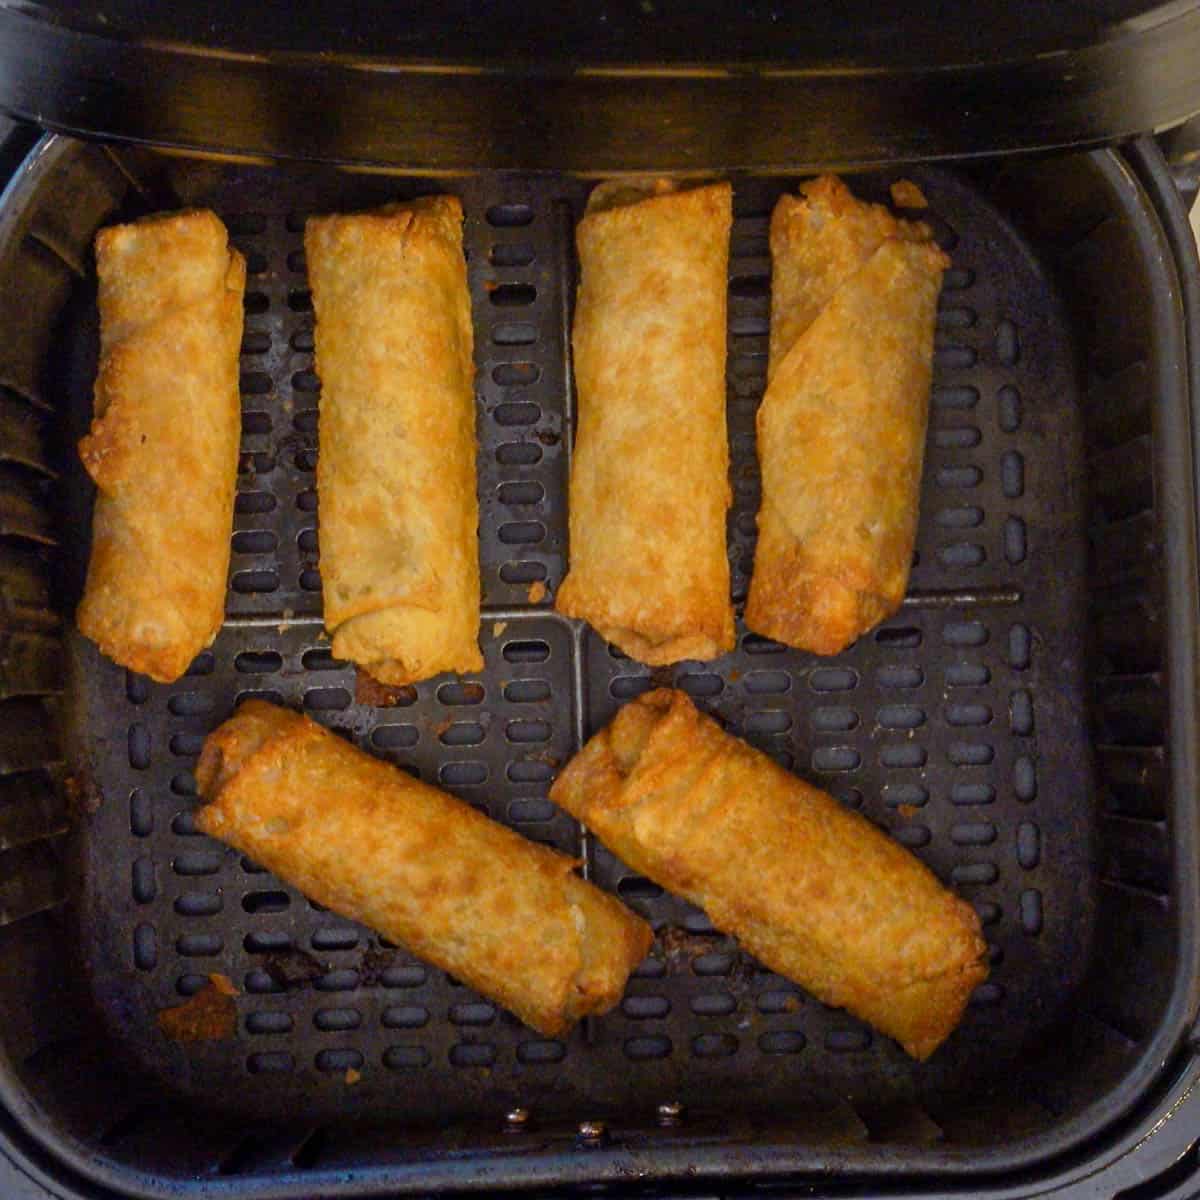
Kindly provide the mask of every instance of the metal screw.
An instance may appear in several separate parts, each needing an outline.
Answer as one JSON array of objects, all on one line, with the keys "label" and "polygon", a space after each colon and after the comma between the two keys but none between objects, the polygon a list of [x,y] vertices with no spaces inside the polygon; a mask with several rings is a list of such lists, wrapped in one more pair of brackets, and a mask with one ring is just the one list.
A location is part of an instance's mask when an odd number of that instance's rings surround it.
[{"label": "metal screw", "polygon": [[678,1101],[671,1101],[658,1104],[656,1111],[658,1125],[665,1127],[675,1126],[681,1124],[684,1111],[683,1105]]},{"label": "metal screw", "polygon": [[530,1113],[528,1109],[523,1107],[516,1107],[505,1114],[505,1127],[507,1132],[514,1133],[523,1132],[528,1126],[530,1119]]},{"label": "metal screw", "polygon": [[607,1131],[605,1122],[596,1120],[588,1120],[580,1123],[578,1127],[578,1133],[581,1140],[591,1143],[598,1143],[606,1137]]}]

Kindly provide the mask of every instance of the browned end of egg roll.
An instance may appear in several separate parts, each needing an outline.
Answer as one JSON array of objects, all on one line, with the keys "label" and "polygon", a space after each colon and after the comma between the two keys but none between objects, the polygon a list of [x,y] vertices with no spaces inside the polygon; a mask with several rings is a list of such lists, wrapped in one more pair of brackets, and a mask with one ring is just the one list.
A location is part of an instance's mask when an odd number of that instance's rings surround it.
[{"label": "browned end of egg roll", "polygon": [[158,215],[100,231],[96,239],[101,344],[91,430],[79,443],[80,460],[97,486],[87,584],[76,616],[78,628],[114,661],[165,683],[177,679],[216,634],[223,620],[240,436],[239,357],[243,323],[244,259],[228,245],[227,228],[207,210]]},{"label": "browned end of egg roll", "polygon": [[318,468],[321,566],[325,620],[336,656],[356,662],[382,683],[401,686],[445,671],[470,672],[483,668],[478,645],[480,595],[472,321],[462,237],[462,209],[458,198],[438,195],[365,213],[311,218],[306,224],[305,247],[316,318],[316,367],[321,383]]},{"label": "browned end of egg roll", "polygon": [[547,1036],[558,1036],[584,1015],[606,1011],[619,1001],[628,975],[647,953],[653,936],[648,926],[613,898],[575,875],[576,861],[524,839],[460,801],[361,751],[307,718],[265,702],[251,700],[207,738],[196,772],[200,793],[208,803],[197,812],[196,826],[233,846],[331,910],[374,929],[507,1007],[527,1024]]},{"label": "browned end of egg roll", "polygon": [[799,983],[827,1004],[846,1008],[896,1040],[915,1058],[926,1059],[956,1027],[973,988],[987,977],[986,950],[975,910],[944,888],[922,862],[859,815],[782,769],[771,758],[724,732],[681,692],[660,688],[624,707],[611,724],[590,740],[552,786],[551,798],[591,829],[630,867],[703,908],[717,927],[735,936],[769,968]]},{"label": "browned end of egg roll", "polygon": [[927,422],[937,296],[949,260],[932,242],[927,226],[900,221],[881,206],[859,202],[837,178],[824,177],[779,200],[770,223],[773,278],[768,388],[756,419],[763,494],[758,520],[759,536],[745,617],[748,628],[793,646],[823,654],[835,654],[899,607],[906,589],[915,539]]},{"label": "browned end of egg roll", "polygon": [[579,415],[569,489],[570,569],[555,598],[558,612],[587,620],[601,635],[634,658],[655,666],[685,659],[710,659],[733,648],[734,630],[725,542],[725,515],[730,501],[725,405],[726,300],[732,188],[724,183],[679,190],[668,181],[607,183],[595,189],[576,233],[581,276],[572,335]]}]

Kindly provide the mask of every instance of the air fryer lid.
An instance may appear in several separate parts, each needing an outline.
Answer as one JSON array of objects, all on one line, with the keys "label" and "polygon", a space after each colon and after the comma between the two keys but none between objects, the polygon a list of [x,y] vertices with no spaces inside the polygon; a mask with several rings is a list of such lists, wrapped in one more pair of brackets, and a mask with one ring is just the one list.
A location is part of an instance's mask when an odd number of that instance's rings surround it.
[{"label": "air fryer lid", "polygon": [[860,0],[830,6],[671,0],[635,0],[563,7],[453,0],[441,5],[290,3],[218,6],[207,0],[179,0],[169,5],[113,0],[100,8],[74,0],[0,0],[0,107],[47,126],[87,134],[230,153],[387,164],[410,169],[547,168],[576,170],[825,167],[1097,143],[1167,126],[1200,110],[1200,6],[1195,0],[1075,2],[1071,0],[977,0],[903,5]]}]

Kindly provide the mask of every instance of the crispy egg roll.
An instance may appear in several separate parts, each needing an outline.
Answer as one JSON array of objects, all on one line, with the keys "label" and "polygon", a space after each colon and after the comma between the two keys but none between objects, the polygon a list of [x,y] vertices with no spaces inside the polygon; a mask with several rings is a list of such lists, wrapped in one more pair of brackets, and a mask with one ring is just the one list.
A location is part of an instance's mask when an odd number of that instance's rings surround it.
[{"label": "crispy egg roll", "polygon": [[593,191],[576,235],[581,274],[573,331],[574,369],[578,395],[578,423],[569,489],[570,570],[559,590],[555,606],[562,614],[585,619],[605,638],[636,659],[652,665],[715,657],[733,647],[734,631],[725,543],[726,513],[730,501],[725,405],[725,368],[728,248],[732,209],[728,183],[678,190],[667,182],[602,184]]},{"label": "crispy egg roll", "polygon": [[101,230],[96,238],[101,346],[90,432],[79,441],[79,457],[97,487],[87,582],[77,613],[77,628],[115,662],[162,682],[176,681],[217,633],[223,621],[240,437],[239,357],[243,323],[244,259],[228,245],[227,229],[212,211],[167,213]]},{"label": "crispy egg roll", "polygon": [[769,968],[797,982],[827,1004],[847,1009],[899,1042],[914,1058],[926,1059],[956,1027],[973,988],[987,977],[986,949],[975,910],[944,888],[920,861],[861,816],[791,774],[699,712],[683,692],[660,688],[627,705],[568,765],[551,789],[551,798],[586,825],[629,866],[705,910],[717,928],[734,935]]},{"label": "crispy egg roll", "polygon": [[557,1036],[586,1014],[606,1011],[620,1000],[627,977],[649,950],[651,929],[616,900],[575,875],[576,861],[526,840],[462,802],[361,751],[304,716],[265,702],[250,700],[206,739],[197,769],[198,789],[207,803],[196,814],[197,827],[230,844],[331,910],[367,925],[507,1007],[531,1027],[548,1036]]},{"label": "crispy egg roll", "polygon": [[800,187],[800,196],[782,196],[773,212],[770,235],[773,270],[768,386],[757,416],[758,452],[763,476],[757,547],[745,618],[750,630],[818,654],[836,654],[899,607],[906,589],[915,540],[928,411],[937,298],[948,259],[933,243],[927,226],[900,221],[881,206],[858,201],[836,177],[825,176]]},{"label": "crispy egg roll", "polygon": [[462,238],[462,208],[456,197],[438,195],[365,213],[311,218],[306,224],[305,247],[315,313],[316,369],[321,383],[317,474],[324,615],[335,656],[356,662],[382,683],[403,686],[445,671],[470,672],[483,668],[478,643],[480,596],[472,321]]}]

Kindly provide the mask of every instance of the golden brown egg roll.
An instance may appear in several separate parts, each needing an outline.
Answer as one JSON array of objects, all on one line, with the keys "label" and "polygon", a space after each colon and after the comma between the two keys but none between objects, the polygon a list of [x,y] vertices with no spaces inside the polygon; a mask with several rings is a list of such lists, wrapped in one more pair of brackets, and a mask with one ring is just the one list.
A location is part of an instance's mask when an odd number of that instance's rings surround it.
[{"label": "golden brown egg roll", "polygon": [[223,621],[240,437],[239,358],[243,321],[244,259],[228,245],[227,229],[210,210],[164,214],[101,230],[96,239],[101,344],[91,431],[79,442],[80,459],[97,486],[90,561],[85,591],[77,613],[77,628],[117,663],[167,683],[182,676],[198,652],[213,640]]},{"label": "golden brown egg roll", "polygon": [[480,598],[472,323],[462,237],[462,208],[456,197],[436,196],[360,214],[317,217],[306,222],[305,247],[315,313],[316,368],[321,383],[317,474],[324,615],[335,656],[359,663],[381,683],[401,686],[445,671],[468,672],[483,668],[478,645]]},{"label": "golden brown egg roll", "polygon": [[616,900],[575,875],[576,861],[526,840],[458,800],[361,751],[304,716],[252,699],[207,738],[197,768],[198,789],[208,803],[196,814],[199,829],[230,844],[331,910],[367,925],[497,1001],[544,1035],[557,1036],[585,1014],[604,1012],[620,1000],[627,977],[649,950],[651,929]]},{"label": "golden brown egg roll", "polygon": [[733,647],[734,631],[725,543],[725,514],[730,502],[725,405],[726,297],[732,189],[723,183],[682,190],[662,182],[604,184],[594,190],[576,234],[581,277],[573,329],[574,369],[578,395],[578,423],[569,489],[570,569],[557,594],[557,610],[587,620],[601,635],[634,658],[655,666],[683,659],[711,659]]},{"label": "golden brown egg roll", "polygon": [[921,862],[865,819],[781,768],[771,758],[724,732],[680,691],[660,688],[633,701],[572,760],[551,789],[551,798],[583,822],[631,868],[703,908],[718,928],[735,936],[768,967],[800,984],[826,1004],[846,1008],[896,1040],[915,1058],[926,1059],[956,1027],[972,989],[988,975],[978,917],[971,907],[944,888]]},{"label": "golden brown egg roll", "polygon": [[948,259],[932,242],[927,226],[900,221],[881,206],[859,202],[837,178],[826,176],[800,187],[800,197],[781,196],[772,216],[770,236],[773,271],[768,387],[756,419],[762,487],[756,554],[745,617],[748,628],[788,645],[834,655],[899,607],[906,589],[915,540],[928,410],[937,297]]}]

